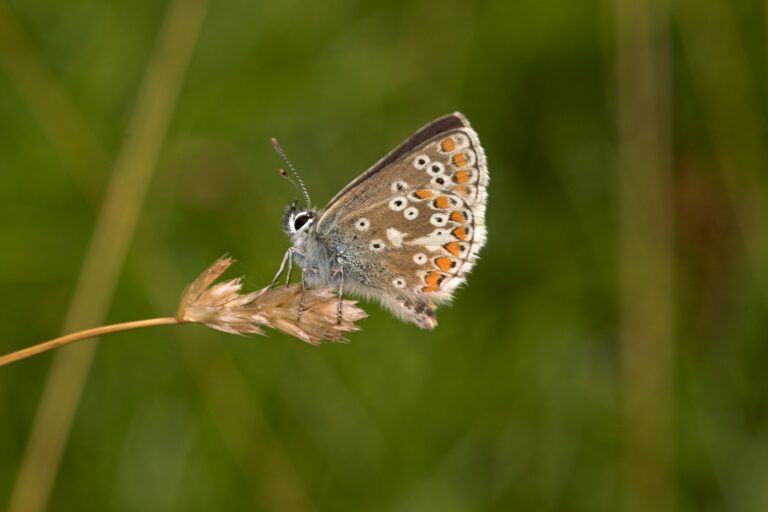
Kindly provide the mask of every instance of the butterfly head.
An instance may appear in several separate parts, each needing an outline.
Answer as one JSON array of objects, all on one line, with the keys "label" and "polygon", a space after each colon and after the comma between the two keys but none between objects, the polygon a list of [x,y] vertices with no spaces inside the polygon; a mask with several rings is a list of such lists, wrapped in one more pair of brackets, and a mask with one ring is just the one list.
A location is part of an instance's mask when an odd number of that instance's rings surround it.
[{"label": "butterfly head", "polygon": [[307,234],[317,218],[317,212],[308,208],[298,208],[295,199],[285,210],[283,217],[283,230],[289,237],[295,246],[300,246],[307,236]]},{"label": "butterfly head", "polygon": [[317,212],[310,208],[311,201],[306,187],[303,181],[277,140],[273,137],[271,140],[273,147],[289,167],[293,176],[290,176],[284,169],[280,169],[279,173],[291,183],[302,193],[306,207],[302,208],[297,208],[297,201],[295,200],[286,208],[283,217],[283,230],[290,238],[296,248],[301,247],[305,242],[307,235],[317,216]]}]

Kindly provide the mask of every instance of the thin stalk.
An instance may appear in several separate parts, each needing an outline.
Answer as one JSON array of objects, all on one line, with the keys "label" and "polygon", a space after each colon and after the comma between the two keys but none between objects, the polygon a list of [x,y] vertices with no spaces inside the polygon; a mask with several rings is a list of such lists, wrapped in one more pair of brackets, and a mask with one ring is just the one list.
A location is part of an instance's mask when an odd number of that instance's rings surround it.
[{"label": "thin stalk", "polygon": [[149,327],[187,323],[174,317],[162,317],[157,318],[134,321],[102,326],[84,330],[69,334],[28,347],[8,354],[0,357],[0,367],[8,364],[75,342],[107,334]]},{"label": "thin stalk", "polygon": [[[102,204],[65,321],[65,332],[102,323],[111,302],[112,296],[146,200],[147,190],[152,180],[184,78],[206,14],[207,0],[171,0],[166,3],[165,13],[126,130],[126,137],[118,154],[102,200]],[[93,343],[84,342],[73,350],[59,351],[53,359],[15,481],[10,492],[9,512],[43,512],[50,508],[50,496],[58,476],[62,458],[95,352]]]}]

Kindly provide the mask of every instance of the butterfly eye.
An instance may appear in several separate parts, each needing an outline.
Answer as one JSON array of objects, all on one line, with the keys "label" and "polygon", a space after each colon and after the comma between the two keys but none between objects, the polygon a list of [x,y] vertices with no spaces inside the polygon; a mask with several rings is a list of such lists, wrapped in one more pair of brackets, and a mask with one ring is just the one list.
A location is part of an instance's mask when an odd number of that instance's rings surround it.
[{"label": "butterfly eye", "polygon": [[295,218],[293,224],[294,231],[298,231],[302,229],[312,217],[310,214],[304,213],[299,213]]}]

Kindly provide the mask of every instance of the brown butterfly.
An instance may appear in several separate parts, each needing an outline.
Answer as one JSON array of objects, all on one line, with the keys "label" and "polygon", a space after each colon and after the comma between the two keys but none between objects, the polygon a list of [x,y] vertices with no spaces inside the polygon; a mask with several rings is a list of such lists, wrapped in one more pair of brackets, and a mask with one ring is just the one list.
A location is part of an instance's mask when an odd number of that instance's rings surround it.
[{"label": "brown butterfly", "polygon": [[[484,151],[475,132],[462,114],[454,113],[435,120],[417,132],[342,190],[321,210],[313,209],[301,178],[294,174],[307,202],[306,208],[297,208],[295,201],[284,211],[283,228],[293,244],[287,251],[275,281],[288,264],[288,278],[293,259],[302,267],[302,282],[309,287],[330,287],[338,289],[340,297],[345,290],[376,300],[403,320],[430,330],[436,326],[435,307],[451,299],[456,288],[464,282],[486,240],[485,211],[489,178]],[[279,153],[284,154],[275,141]]]}]

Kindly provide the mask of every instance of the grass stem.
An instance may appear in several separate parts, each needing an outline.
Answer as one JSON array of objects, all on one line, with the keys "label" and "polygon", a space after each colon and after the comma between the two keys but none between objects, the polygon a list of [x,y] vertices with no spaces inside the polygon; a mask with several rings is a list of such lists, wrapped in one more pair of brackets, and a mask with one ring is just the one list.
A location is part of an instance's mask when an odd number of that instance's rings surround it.
[{"label": "grass stem", "polygon": [[107,334],[137,329],[165,325],[175,325],[187,322],[181,321],[174,317],[162,317],[157,318],[134,321],[102,326],[94,328],[79,331],[37,344],[5,355],[0,357],[0,366],[2,366],[75,342],[96,337]]}]

